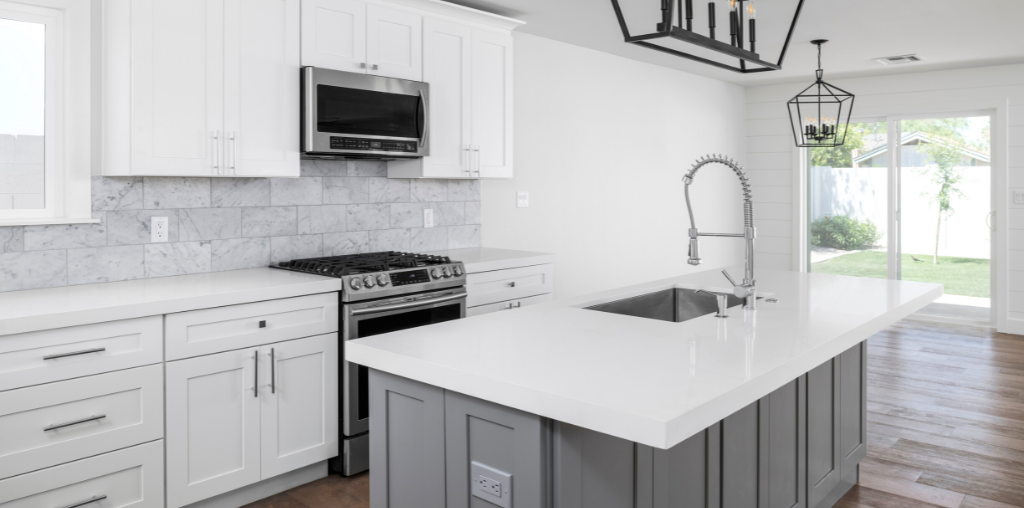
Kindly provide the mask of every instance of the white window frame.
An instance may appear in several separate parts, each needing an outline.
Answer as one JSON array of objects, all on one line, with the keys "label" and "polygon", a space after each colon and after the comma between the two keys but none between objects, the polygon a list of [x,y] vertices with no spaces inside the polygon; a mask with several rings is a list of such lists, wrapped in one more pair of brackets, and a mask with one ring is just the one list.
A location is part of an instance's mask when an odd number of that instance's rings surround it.
[{"label": "white window frame", "polygon": [[45,224],[96,223],[100,221],[91,217],[91,30],[90,7],[92,2],[88,0],[0,0],[0,10],[5,18],[45,24],[46,28],[46,58],[44,150],[45,208],[33,209],[0,210],[0,226]]}]

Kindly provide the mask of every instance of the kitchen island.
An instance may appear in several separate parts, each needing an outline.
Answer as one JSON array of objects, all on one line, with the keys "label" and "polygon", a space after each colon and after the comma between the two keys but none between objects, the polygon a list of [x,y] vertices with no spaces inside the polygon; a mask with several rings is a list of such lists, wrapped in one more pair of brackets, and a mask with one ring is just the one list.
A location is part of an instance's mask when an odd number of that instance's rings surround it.
[{"label": "kitchen island", "polygon": [[726,293],[731,289],[718,271],[706,271],[516,310],[347,342],[346,359],[371,368],[371,500],[373,507],[565,507],[824,508],[833,505],[857,480],[866,447],[865,339],[926,305],[943,294],[940,285],[779,271],[760,271],[758,310],[731,307],[729,318],[716,318],[713,312],[680,322],[606,312],[609,303],[658,294],[693,300],[694,288]]}]

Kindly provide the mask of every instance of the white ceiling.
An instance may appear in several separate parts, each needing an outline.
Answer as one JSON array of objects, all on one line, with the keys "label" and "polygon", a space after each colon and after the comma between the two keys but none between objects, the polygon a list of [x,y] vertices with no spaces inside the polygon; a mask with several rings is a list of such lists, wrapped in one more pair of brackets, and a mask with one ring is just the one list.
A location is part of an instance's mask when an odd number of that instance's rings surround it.
[{"label": "white ceiling", "polygon": [[[526,21],[520,31],[634,59],[740,84],[749,85],[812,80],[816,62],[816,48],[808,42],[817,38],[829,39],[823,50],[823,64],[827,78],[879,75],[1024,62],[1024,32],[1020,29],[1024,18],[1024,0],[806,0],[783,66],[784,70],[751,74],[739,74],[625,43],[609,0],[449,0],[456,3]],[[758,50],[764,60],[776,61],[798,0],[757,0]],[[915,53],[927,58],[925,62],[884,67],[873,58]],[[706,34],[707,0],[694,0],[695,32]],[[729,39],[723,0],[718,0],[718,40]],[[659,0],[643,0],[639,5],[647,6],[656,19],[660,4]],[[633,34],[655,31],[645,23],[643,27],[630,25]],[[624,11],[629,3],[642,0],[623,0]]]}]

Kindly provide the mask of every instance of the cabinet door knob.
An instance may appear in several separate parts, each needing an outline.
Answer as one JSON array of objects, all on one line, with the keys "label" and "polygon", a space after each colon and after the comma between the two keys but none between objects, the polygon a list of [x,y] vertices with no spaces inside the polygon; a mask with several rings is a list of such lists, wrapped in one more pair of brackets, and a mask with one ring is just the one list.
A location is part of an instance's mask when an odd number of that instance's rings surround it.
[{"label": "cabinet door knob", "polygon": [[365,62],[361,62],[359,65],[359,67],[363,69],[367,68],[367,64]]},{"label": "cabinet door knob", "polygon": [[266,328],[266,322],[265,320],[261,320],[258,324],[259,328]]},{"label": "cabinet door knob", "polygon": [[373,64],[372,66],[372,70],[378,70],[379,68],[378,64]]}]

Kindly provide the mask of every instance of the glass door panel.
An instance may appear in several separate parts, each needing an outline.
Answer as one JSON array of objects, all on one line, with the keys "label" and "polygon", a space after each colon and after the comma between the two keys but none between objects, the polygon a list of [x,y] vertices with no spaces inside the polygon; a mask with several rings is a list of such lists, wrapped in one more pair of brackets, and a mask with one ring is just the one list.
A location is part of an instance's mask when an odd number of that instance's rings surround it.
[{"label": "glass door panel", "polygon": [[850,123],[845,145],[833,148],[810,148],[807,155],[808,165],[808,270],[812,272],[879,278],[889,278],[888,240],[889,180],[887,145],[888,124],[885,120]]},{"label": "glass door panel", "polygon": [[903,120],[899,122],[898,184],[899,188],[899,258],[898,279],[943,284],[945,296],[925,309],[925,313],[983,321],[990,321],[990,301],[992,222],[990,142],[990,116]]}]

